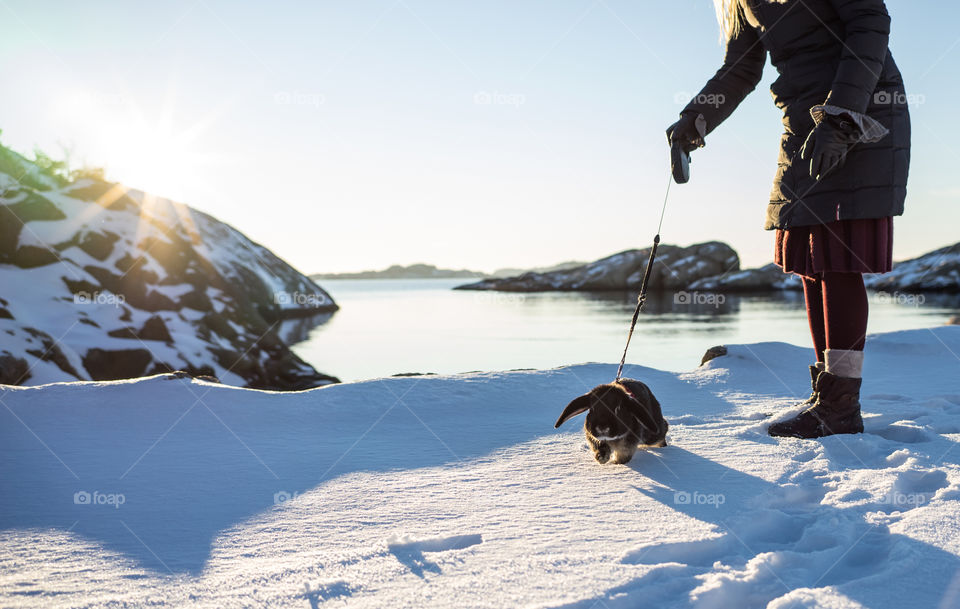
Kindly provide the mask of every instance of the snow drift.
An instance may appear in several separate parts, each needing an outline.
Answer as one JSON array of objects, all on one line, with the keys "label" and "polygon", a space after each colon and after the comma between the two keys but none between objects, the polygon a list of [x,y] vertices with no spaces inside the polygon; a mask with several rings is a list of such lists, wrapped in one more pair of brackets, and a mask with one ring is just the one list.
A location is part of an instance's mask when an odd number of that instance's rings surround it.
[{"label": "snow drift", "polygon": [[670,422],[669,447],[639,453],[628,466],[598,466],[575,425],[557,434],[551,424],[571,397],[613,377],[615,365],[587,364],[551,370],[386,379],[326,387],[294,394],[239,389],[166,375],[133,381],[2,388],[0,400],[0,605],[20,607],[182,606],[187,607],[694,607],[847,608],[956,607],[960,602],[960,392],[960,326],[877,335],[868,340],[864,402],[866,434],[811,441],[768,438],[764,427],[808,393],[808,350],[781,343],[730,345],[727,353],[688,374],[631,366],[625,373],[650,385]]}]

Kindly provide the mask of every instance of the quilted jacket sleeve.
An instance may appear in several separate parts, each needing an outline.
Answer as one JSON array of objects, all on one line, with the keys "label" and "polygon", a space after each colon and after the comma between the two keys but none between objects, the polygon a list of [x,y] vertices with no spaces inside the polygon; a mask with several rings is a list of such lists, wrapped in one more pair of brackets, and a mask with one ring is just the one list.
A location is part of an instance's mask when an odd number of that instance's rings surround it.
[{"label": "quilted jacket sleeve", "polygon": [[883,0],[830,0],[844,26],[845,36],[840,62],[826,104],[848,109],[861,113],[865,112],[875,89],[887,56],[890,25],[890,18]]},{"label": "quilted jacket sleeve", "polygon": [[742,27],[736,36],[729,39],[727,43],[723,65],[698,94],[684,109],[681,114],[689,112],[699,112],[706,118],[707,134],[729,117],[746,96],[754,90],[761,79],[766,58],[766,51],[760,41],[756,31],[746,23],[741,14]]}]

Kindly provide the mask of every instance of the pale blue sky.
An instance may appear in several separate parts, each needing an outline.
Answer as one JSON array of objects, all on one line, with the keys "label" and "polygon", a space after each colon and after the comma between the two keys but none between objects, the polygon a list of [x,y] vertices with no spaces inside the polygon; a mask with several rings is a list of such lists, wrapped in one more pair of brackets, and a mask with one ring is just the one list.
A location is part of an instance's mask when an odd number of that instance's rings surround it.
[{"label": "pale blue sky", "polygon": [[[593,259],[627,248],[650,244],[667,180],[668,158],[663,132],[685,102],[720,65],[722,50],[709,0],[635,1],[620,0],[464,1],[389,0],[233,2],[211,0],[154,2],[2,0],[0,126],[5,144],[22,151],[68,144],[77,158],[105,165],[111,178],[181,200],[227,221],[304,271],[343,271],[419,262],[487,270],[503,266],[533,266],[573,259]],[[913,99],[913,160],[906,215],[896,223],[895,256],[900,259],[960,240],[960,204],[958,136],[960,5],[929,0],[888,1],[893,20],[891,47]],[[715,238],[731,243],[748,266],[770,262],[773,235],[761,229],[776,159],[781,120],[767,89],[776,75],[769,65],[761,86],[695,155],[690,184],[674,187],[663,230],[664,242],[686,244]]]}]

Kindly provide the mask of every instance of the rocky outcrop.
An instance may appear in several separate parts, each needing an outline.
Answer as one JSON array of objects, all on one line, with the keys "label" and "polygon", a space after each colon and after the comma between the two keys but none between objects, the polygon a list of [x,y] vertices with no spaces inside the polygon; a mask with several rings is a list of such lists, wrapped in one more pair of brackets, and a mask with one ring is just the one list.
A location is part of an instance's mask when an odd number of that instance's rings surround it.
[{"label": "rocky outcrop", "polygon": [[728,353],[728,348],[723,345],[719,345],[710,348],[705,352],[701,360],[701,366],[710,361],[719,357],[726,356]]},{"label": "rocky outcrop", "polygon": [[793,274],[784,273],[782,269],[773,262],[765,266],[697,280],[688,287],[692,290],[715,292],[758,292],[780,290],[802,290],[803,286],[799,277]]},{"label": "rocky outcrop", "polygon": [[960,292],[960,243],[933,251],[916,258],[897,263],[890,273],[868,277],[866,281],[869,288],[879,291],[892,292]]},{"label": "rocky outcrop", "polygon": [[277,331],[283,320],[292,318],[317,319],[336,310],[336,304],[320,286],[235,229],[193,208],[88,177],[71,183],[47,174],[19,155],[0,147],[0,328],[0,383],[35,384],[58,381],[115,379],[182,370],[194,376],[207,375],[235,385],[276,390],[301,389],[336,382],[296,357]]},{"label": "rocky outcrop", "polygon": [[[532,272],[513,277],[489,279],[460,286],[455,289],[509,291],[514,292],[639,290],[650,251],[650,249],[625,251],[594,262],[573,268],[543,273]],[[698,280],[740,270],[738,254],[729,245],[719,242],[708,242],[685,247],[663,244],[659,246],[649,285],[651,291],[678,289],[685,289]]]},{"label": "rocky outcrop", "polygon": [[[930,252],[916,258],[896,263],[891,273],[864,276],[868,288],[880,292],[903,292],[908,293],[925,292],[960,293],[960,243]],[[699,280],[691,285],[689,289],[718,292],[740,292],[786,290],[802,290],[802,284],[798,276],[783,273],[779,267],[772,263],[762,267]]]}]

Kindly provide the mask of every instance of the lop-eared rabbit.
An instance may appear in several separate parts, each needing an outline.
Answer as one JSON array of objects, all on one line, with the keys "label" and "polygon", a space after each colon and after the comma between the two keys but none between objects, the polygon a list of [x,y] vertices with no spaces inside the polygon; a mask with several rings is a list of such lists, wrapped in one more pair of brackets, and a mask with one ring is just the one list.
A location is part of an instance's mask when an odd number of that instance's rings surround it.
[{"label": "lop-eared rabbit", "polygon": [[583,412],[587,412],[584,424],[585,435],[597,461],[602,464],[609,462],[624,464],[630,461],[638,447],[666,447],[665,439],[669,426],[662,414],[660,404],[647,386],[642,382],[630,379],[621,379],[617,382],[597,386],[587,393],[576,398],[568,404],[555,424],[555,429],[569,419]]}]

